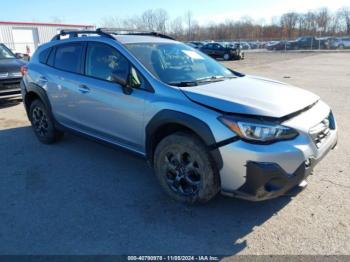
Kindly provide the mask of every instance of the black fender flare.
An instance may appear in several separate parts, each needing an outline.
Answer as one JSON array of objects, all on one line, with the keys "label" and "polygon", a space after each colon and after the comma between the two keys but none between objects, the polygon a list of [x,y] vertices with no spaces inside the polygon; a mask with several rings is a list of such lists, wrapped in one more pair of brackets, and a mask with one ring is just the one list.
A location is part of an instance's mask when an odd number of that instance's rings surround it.
[{"label": "black fender flare", "polygon": [[51,114],[51,104],[47,95],[44,89],[38,85],[33,83],[31,83],[26,86],[26,90],[24,98],[24,101],[27,109],[29,110],[29,108],[27,108],[27,95],[30,93],[35,93],[45,105],[50,112]]},{"label": "black fender flare", "polygon": [[44,104],[48,111],[48,113],[52,118],[54,121],[56,129],[57,128],[62,129],[60,124],[56,121],[53,115],[52,110],[51,104],[47,94],[43,88],[38,85],[34,83],[29,83],[26,87],[24,84],[25,88],[25,93],[23,99],[28,118],[30,119],[29,111],[30,109],[29,105],[27,103],[28,94],[33,93],[39,97],[39,98]]},{"label": "black fender flare", "polygon": [[218,148],[212,148],[212,145],[216,145],[216,141],[212,132],[209,126],[203,121],[195,117],[182,112],[171,110],[166,109],[157,113],[150,121],[147,125],[145,130],[146,132],[146,143],[145,145],[146,157],[149,161],[153,159],[153,136],[159,128],[168,124],[176,124],[181,125],[187,128],[192,131],[196,134],[203,140],[214,160],[218,171],[222,169],[223,165],[223,161],[220,153]]}]

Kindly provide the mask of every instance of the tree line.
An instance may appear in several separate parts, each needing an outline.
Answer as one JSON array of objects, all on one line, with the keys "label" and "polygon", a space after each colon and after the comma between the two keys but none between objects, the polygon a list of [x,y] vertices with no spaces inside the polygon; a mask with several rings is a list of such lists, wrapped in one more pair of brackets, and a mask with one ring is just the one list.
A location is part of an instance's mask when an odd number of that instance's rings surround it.
[{"label": "tree line", "polygon": [[293,39],[297,37],[310,35],[319,37],[326,36],[335,36],[350,35],[350,7],[344,7],[335,12],[330,12],[328,8],[322,8],[304,13],[290,12],[282,14],[280,17],[272,19],[271,23],[265,24],[264,20],[256,21],[249,17],[245,16],[238,20],[227,19],[225,22],[200,25],[196,20],[192,12],[188,11],[182,16],[171,19],[166,10],[162,9],[149,9],[142,13],[131,18],[123,19],[116,17],[108,17],[103,19],[101,23],[103,27],[107,27],[124,28],[140,30],[155,31],[172,36],[178,40],[184,41],[207,40],[236,40],[240,39],[249,40],[258,40],[262,41],[280,39]]}]

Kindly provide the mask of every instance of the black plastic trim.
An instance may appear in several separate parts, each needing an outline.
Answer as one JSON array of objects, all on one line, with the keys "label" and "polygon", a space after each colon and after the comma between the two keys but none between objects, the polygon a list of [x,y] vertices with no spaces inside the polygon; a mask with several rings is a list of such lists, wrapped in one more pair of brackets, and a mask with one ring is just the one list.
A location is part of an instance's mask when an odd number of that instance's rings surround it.
[{"label": "black plastic trim", "polygon": [[[316,163],[317,162],[310,159],[311,163],[307,168],[303,161],[293,174],[289,174],[276,163],[248,161],[246,165],[246,183],[237,190],[231,193],[233,196],[253,201],[260,201],[275,198],[284,194],[300,184],[305,178],[311,174]],[[223,193],[230,194],[229,192],[225,192]]]},{"label": "black plastic trim", "polygon": [[[51,104],[47,95],[45,91],[39,86],[33,83],[29,83],[25,88],[26,93],[24,97],[24,100],[27,111],[30,108],[27,108],[27,105],[26,96],[31,92],[35,93],[42,101],[45,105],[51,115],[52,110],[51,109]],[[22,80],[22,84],[24,85],[24,83]]]},{"label": "black plastic trim", "polygon": [[235,142],[239,140],[240,140],[242,139],[238,136],[236,136],[231,138],[230,138],[217,143],[213,144],[209,146],[209,149],[212,150],[222,147]]},{"label": "black plastic trim", "polygon": [[146,155],[147,159],[152,160],[153,156],[153,136],[159,128],[168,124],[178,124],[186,127],[191,130],[195,133],[201,138],[211,151],[210,152],[216,164],[219,171],[223,166],[223,161],[220,153],[217,147],[211,148],[212,145],[216,145],[215,139],[209,127],[206,123],[199,119],[190,115],[181,112],[170,110],[162,110],[156,114],[146,126]]}]

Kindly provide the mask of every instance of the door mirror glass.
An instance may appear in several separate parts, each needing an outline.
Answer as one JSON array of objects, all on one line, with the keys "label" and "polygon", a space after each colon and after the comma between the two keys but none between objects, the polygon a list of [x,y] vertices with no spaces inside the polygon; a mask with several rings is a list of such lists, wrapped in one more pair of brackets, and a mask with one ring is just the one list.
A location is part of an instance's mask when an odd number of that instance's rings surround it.
[{"label": "door mirror glass", "polygon": [[112,81],[122,86],[124,86],[128,85],[128,74],[126,74],[126,72],[117,71],[113,71],[112,74]]},{"label": "door mirror glass", "polygon": [[139,75],[134,67],[132,67],[130,71],[130,78],[129,76],[130,86],[133,88],[140,88],[141,86],[141,79]]},{"label": "door mirror glass", "polygon": [[130,84],[130,68],[127,69],[129,70],[116,70],[112,72],[112,81],[120,85],[121,86],[124,93],[124,94],[129,95],[131,94],[133,90],[131,85]]}]

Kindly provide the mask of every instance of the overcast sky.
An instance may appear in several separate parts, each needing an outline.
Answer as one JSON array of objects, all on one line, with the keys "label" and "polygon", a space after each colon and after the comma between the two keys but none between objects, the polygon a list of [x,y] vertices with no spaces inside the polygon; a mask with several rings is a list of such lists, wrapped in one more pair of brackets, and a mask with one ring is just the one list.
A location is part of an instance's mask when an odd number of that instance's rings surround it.
[{"label": "overcast sky", "polygon": [[54,17],[58,17],[66,23],[91,24],[98,25],[103,21],[103,17],[114,17],[127,18],[139,14],[148,9],[162,8],[168,12],[171,18],[182,16],[186,11],[191,10],[195,19],[201,24],[213,22],[220,22],[230,19],[238,19],[244,16],[249,16],[256,21],[270,23],[272,17],[279,17],[282,13],[290,11],[305,12],[311,9],[317,9],[323,7],[328,7],[332,12],[343,6],[350,6],[350,0],[130,0],[126,1],[114,0],[61,0],[57,1],[41,0],[12,0],[10,1],[1,1],[0,6],[0,21],[29,21],[52,22]]}]

